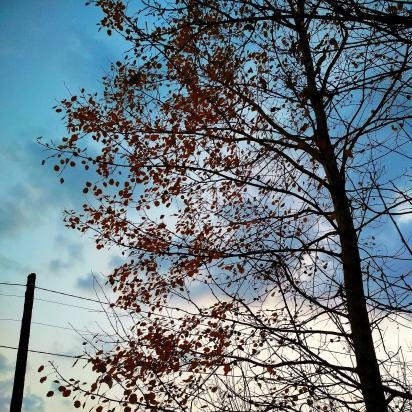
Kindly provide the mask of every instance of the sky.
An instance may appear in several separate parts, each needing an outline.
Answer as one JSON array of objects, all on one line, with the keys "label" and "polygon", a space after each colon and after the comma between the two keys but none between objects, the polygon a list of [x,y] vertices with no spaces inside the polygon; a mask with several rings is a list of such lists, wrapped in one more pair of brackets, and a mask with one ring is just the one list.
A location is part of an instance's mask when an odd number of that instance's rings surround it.
[{"label": "sky", "polygon": [[[83,0],[26,0],[0,1],[0,162],[1,168],[0,183],[0,282],[25,284],[27,275],[32,272],[37,273],[37,286],[91,298],[96,297],[92,273],[100,279],[123,260],[115,248],[98,253],[89,234],[82,236],[77,232],[67,230],[62,222],[64,209],[78,208],[83,199],[80,171],[65,175],[65,185],[60,185],[51,162],[42,167],[41,162],[47,155],[36,141],[41,135],[45,141],[58,140],[65,134],[64,124],[59,115],[52,108],[60,99],[76,93],[81,87],[91,90],[100,90],[99,80],[111,63],[121,56],[125,46],[120,40],[98,31],[99,11],[93,7],[85,7]],[[33,350],[71,355],[80,354],[82,338],[70,328],[95,332],[108,327],[104,313],[87,310],[102,310],[97,304],[36,289],[30,345]],[[71,372],[72,359],[59,358],[33,353],[29,353],[23,410],[37,412],[72,411],[72,402],[59,396],[47,399],[44,394],[55,388],[50,378],[43,384],[38,383],[41,376],[37,371],[39,365],[55,362],[61,367],[64,374],[79,377],[87,372],[81,368]],[[0,345],[17,347],[23,306],[24,287],[0,285]],[[0,412],[9,411],[16,351],[0,347]],[[403,223],[409,234],[412,229],[411,219]]]},{"label": "sky", "polygon": [[[89,235],[82,236],[78,233],[66,229],[62,220],[64,209],[75,208],[82,204],[82,195],[79,185],[79,171],[65,177],[65,185],[60,185],[51,163],[41,166],[41,160],[48,156],[35,141],[40,135],[46,140],[60,140],[65,131],[61,117],[52,110],[56,102],[81,88],[99,90],[99,80],[111,62],[122,54],[122,43],[98,31],[99,11],[93,7],[85,7],[82,0],[20,0],[16,1],[0,1],[0,161],[2,168],[0,180],[0,282],[25,284],[27,275],[34,271],[37,275],[37,286],[87,297],[96,298],[92,273],[99,279],[122,261],[119,252],[113,249],[102,253],[97,252]],[[32,350],[66,354],[81,354],[81,337],[71,329],[96,331],[106,323],[104,314],[60,304],[76,305],[97,310],[101,309],[98,304],[67,297],[36,289],[30,343]],[[46,399],[45,395],[54,385],[48,381],[40,385],[38,367],[54,360],[69,374],[73,360],[29,353],[23,410],[41,412],[73,410],[71,401],[65,400],[60,396]],[[0,345],[17,347],[23,306],[24,287],[0,285]],[[16,351],[0,347],[0,412],[9,411]]]}]

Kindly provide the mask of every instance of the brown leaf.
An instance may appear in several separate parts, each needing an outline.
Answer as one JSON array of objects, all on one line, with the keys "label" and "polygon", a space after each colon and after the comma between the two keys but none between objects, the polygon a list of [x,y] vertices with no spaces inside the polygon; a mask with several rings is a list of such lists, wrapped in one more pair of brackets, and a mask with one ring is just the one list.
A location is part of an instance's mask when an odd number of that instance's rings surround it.
[{"label": "brown leaf", "polygon": [[129,397],[129,402],[133,404],[136,404],[138,400],[137,397],[138,396],[134,393],[132,393]]}]

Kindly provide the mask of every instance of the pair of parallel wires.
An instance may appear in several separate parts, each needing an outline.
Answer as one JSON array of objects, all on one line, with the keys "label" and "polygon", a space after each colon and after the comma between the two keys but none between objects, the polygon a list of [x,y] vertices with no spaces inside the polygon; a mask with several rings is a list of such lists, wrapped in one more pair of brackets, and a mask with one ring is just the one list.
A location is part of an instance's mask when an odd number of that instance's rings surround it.
[{"label": "pair of parallel wires", "polygon": [[[110,307],[112,304],[108,302],[55,290],[36,286],[35,289],[68,297],[100,304],[101,305],[106,305]],[[34,297],[35,300],[64,306],[86,310],[92,313],[103,313],[107,314],[108,311],[95,309],[88,307],[52,300]],[[93,332],[85,330],[78,330],[72,327],[72,328],[40,322],[36,322],[32,321],[31,323],[33,324],[71,331],[80,334],[97,336],[102,334],[98,332]],[[28,349],[29,352],[48,355],[52,356],[87,360],[89,359],[78,355],[79,356],[69,354],[55,353],[45,351]],[[26,287],[25,284],[5,282],[0,282],[0,285]],[[23,298],[25,297],[22,295],[0,293],[0,296],[5,296]],[[330,353],[348,356],[348,353],[334,350],[329,350]],[[21,322],[21,320],[8,318],[0,318],[0,321],[6,321]],[[0,344],[0,348],[3,348],[15,350],[19,348]],[[404,365],[404,362],[398,362],[394,361],[393,363],[397,364]],[[115,315],[119,317],[128,316],[130,315]]]},{"label": "pair of parallel wires", "polygon": [[[110,305],[110,303],[95,299],[77,295],[55,290],[41,287],[35,286],[36,289],[55,294],[90,302],[97,303],[101,305]],[[104,310],[100,310],[78,305],[66,303],[64,302],[35,297],[33,300],[55,304],[63,306],[86,310],[93,313],[108,313]],[[101,334],[85,330],[78,330],[73,328],[41,322],[31,321],[32,324],[44,326],[59,329],[72,331],[80,334],[97,336]],[[28,352],[60,357],[89,360],[80,355],[78,356],[60,353],[29,349]],[[0,282],[0,285],[23,287],[27,287],[25,284],[6,282]],[[22,298],[24,298],[24,295],[0,293],[0,296]],[[0,344],[0,348],[15,350],[19,350],[17,347]],[[7,318],[0,318],[0,321],[21,322],[19,319]]]}]

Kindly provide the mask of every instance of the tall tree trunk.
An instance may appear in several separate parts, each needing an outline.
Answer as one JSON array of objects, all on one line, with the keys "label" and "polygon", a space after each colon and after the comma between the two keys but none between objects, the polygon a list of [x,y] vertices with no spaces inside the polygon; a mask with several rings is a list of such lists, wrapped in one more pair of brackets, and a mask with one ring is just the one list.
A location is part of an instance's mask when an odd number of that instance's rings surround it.
[{"label": "tall tree trunk", "polygon": [[363,281],[357,235],[355,231],[351,214],[349,201],[346,196],[345,185],[341,178],[337,176],[335,180],[331,175],[329,182],[331,186],[331,194],[334,206],[341,246],[345,294],[349,321],[351,327],[353,344],[357,365],[357,370],[367,412],[387,412],[388,409],[383,388],[372,335],[363,285]]},{"label": "tall tree trunk", "polygon": [[[388,412],[388,408],[383,387],[374,345],[363,284],[363,279],[357,235],[352,217],[350,201],[347,196],[345,185],[345,178],[339,172],[337,161],[329,136],[327,128],[319,129],[318,144],[322,149],[323,155],[323,162],[330,188],[330,193],[333,203],[340,241],[347,312],[352,334],[353,347],[357,364],[357,371],[367,412]],[[317,108],[321,119],[326,119],[323,109]],[[317,99],[318,103],[323,100]]]},{"label": "tall tree trunk", "polygon": [[346,195],[345,178],[340,174],[336,157],[329,135],[327,117],[323,103],[323,97],[317,87],[316,76],[305,19],[305,0],[297,0],[294,20],[306,75],[307,87],[310,92],[310,101],[316,121],[315,142],[321,154],[321,160],[324,166],[330,188],[330,192],[334,207],[337,223],[341,246],[344,281],[344,286],[349,323],[351,327],[353,346],[357,364],[357,371],[367,412],[388,412],[388,409],[374,346],[364,290],[360,256],[357,237],[351,213],[350,202]]}]

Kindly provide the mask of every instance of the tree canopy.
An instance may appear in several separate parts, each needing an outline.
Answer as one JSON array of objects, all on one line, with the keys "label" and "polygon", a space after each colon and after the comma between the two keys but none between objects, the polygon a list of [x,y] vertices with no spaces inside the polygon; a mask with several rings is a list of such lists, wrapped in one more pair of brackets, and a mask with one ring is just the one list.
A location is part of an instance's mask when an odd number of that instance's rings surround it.
[{"label": "tree canopy", "polygon": [[[110,36],[116,31],[131,45],[123,60],[114,62],[104,80],[101,94],[85,91],[62,100],[55,110],[64,114],[68,135],[57,145],[46,143],[59,175],[71,167],[83,167],[91,175],[82,188],[86,199],[81,211],[66,211],[67,227],[94,233],[97,249],[118,245],[128,259],[109,276],[109,282],[119,299],[107,315],[119,321],[106,339],[90,342],[90,362],[98,378],[89,386],[61,376],[63,394],[72,389],[76,408],[85,402],[96,410],[211,411],[411,411],[410,365],[388,330],[409,327],[411,311],[410,261],[411,249],[398,217],[411,214],[410,174],[406,171],[411,157],[411,15],[406,2],[381,0],[318,1],[312,0],[198,1],[184,0],[130,3],[111,0],[96,0],[105,15],[99,24]],[[127,310],[128,320],[116,316],[116,308]],[[391,235],[394,246],[387,245],[382,229]]]}]

